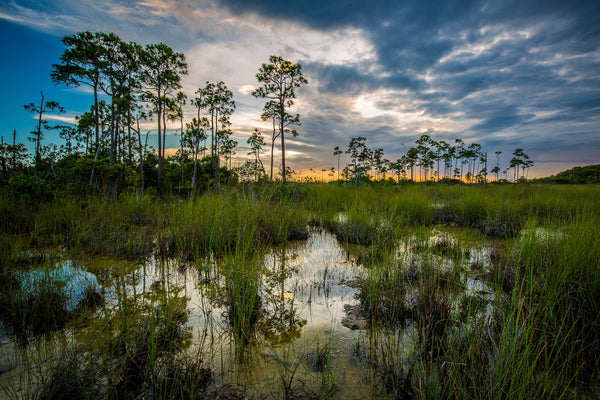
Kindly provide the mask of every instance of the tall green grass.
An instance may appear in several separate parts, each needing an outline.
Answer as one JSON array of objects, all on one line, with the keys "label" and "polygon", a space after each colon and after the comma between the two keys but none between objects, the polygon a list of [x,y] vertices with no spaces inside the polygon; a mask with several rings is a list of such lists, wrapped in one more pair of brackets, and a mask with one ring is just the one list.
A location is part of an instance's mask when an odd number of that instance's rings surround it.
[{"label": "tall green grass", "polygon": [[[594,213],[600,206],[600,190],[596,187],[573,187],[533,185],[496,185],[485,187],[445,186],[441,185],[423,186],[419,185],[351,188],[322,184],[292,187],[288,189],[272,186],[229,188],[220,193],[207,193],[191,202],[170,198],[160,199],[123,194],[116,200],[93,197],[60,197],[50,202],[38,203],[5,195],[0,195],[0,237],[0,250],[9,256],[15,253],[9,246],[10,238],[19,235],[27,238],[27,246],[39,247],[61,245],[92,254],[138,259],[154,252],[156,243],[161,254],[182,256],[192,259],[198,254],[233,252],[240,231],[249,226],[256,227],[252,237],[243,238],[261,246],[306,237],[307,222],[339,233],[343,240],[368,244],[372,241],[382,242],[375,237],[379,233],[382,240],[390,236],[377,225],[384,220],[395,232],[409,227],[444,223],[477,228],[487,235],[503,237],[516,236],[529,217],[536,217],[542,224],[559,216],[564,221],[570,221],[583,211]],[[348,217],[345,223],[337,217],[340,213]]]},{"label": "tall green grass", "polygon": [[409,285],[406,279],[406,271],[405,267],[402,263],[388,255],[386,262],[380,263],[369,266],[363,277],[359,294],[359,299],[364,310],[370,317],[372,325],[376,325],[381,323],[388,324],[403,324],[408,317],[410,310],[406,307],[404,299],[409,289]]},{"label": "tall green grass", "polygon": [[213,254],[234,254],[236,249],[245,248],[258,249],[266,245],[282,243],[290,240],[306,238],[308,234],[306,230],[307,218],[302,209],[296,206],[288,199],[278,197],[276,192],[268,192],[257,194],[240,191],[231,190],[218,194],[207,194],[193,202],[177,203],[166,213],[167,225],[158,232],[158,245],[161,252],[167,255],[180,254],[191,259],[197,254],[203,256]]},{"label": "tall green grass", "polygon": [[572,223],[565,225],[549,225],[546,231],[536,231],[537,226],[531,223],[513,249],[510,260],[517,267],[517,280],[521,280],[519,299],[512,300],[523,304],[525,312],[534,316],[536,325],[535,334],[547,346],[540,356],[545,365],[561,366],[562,374],[574,380],[587,380],[598,377],[600,362],[594,354],[600,354],[599,328],[600,323],[600,217],[583,212]]},{"label": "tall green grass", "polygon": [[[260,259],[267,246],[307,237],[307,224],[333,231],[341,243],[359,248],[364,269],[360,299],[375,328],[385,324],[390,339],[371,344],[372,367],[391,379],[385,384],[401,395],[423,398],[562,398],[594,396],[600,375],[600,242],[600,188],[595,186],[492,185],[487,187],[428,185],[353,188],[322,184],[282,188],[270,185],[229,188],[188,201],[123,195],[118,201],[95,198],[58,198],[49,203],[34,203],[0,195],[0,251],[3,282],[11,281],[6,271],[16,266],[33,268],[31,248],[60,245],[69,250],[138,260],[153,254],[214,262],[222,276],[224,300],[234,342],[241,348],[252,343],[262,308],[263,274]],[[119,396],[99,384],[106,381],[132,396],[173,397],[206,397],[205,381],[194,381],[194,376],[208,377],[201,361],[181,357],[181,347],[167,345],[180,342],[179,315],[174,305],[163,304],[161,310],[145,311],[146,318],[128,321],[128,301],[122,302],[122,311],[103,326],[107,343],[95,343],[100,354],[86,347],[83,358],[63,361],[64,369],[56,368],[57,374],[86,386],[91,376],[97,392],[86,392],[90,399],[104,393]],[[453,313],[457,276],[437,269],[436,257],[443,256],[460,262],[460,249],[445,245],[413,246],[425,256],[407,263],[397,258],[399,245],[420,228],[439,224],[452,225],[497,240],[498,248],[488,282],[496,289],[490,312],[486,312],[477,296],[461,298],[462,312]],[[291,396],[296,369],[282,369],[283,392]],[[7,297],[4,304],[15,303],[15,320],[25,320],[26,300]],[[414,333],[413,347],[408,351],[400,338],[407,327]],[[191,386],[201,388],[192,395],[184,388]],[[406,301],[406,293],[414,293],[413,303]]]},{"label": "tall green grass", "polygon": [[248,258],[238,256],[226,261],[223,267],[223,272],[226,286],[227,302],[227,311],[235,344],[238,349],[242,351],[243,347],[255,341],[256,335],[256,324],[258,320],[261,309],[262,266],[259,259],[248,260]]},{"label": "tall green grass", "polygon": [[[394,216],[392,204],[402,204],[406,198],[402,192],[390,193],[389,199],[376,197],[370,200],[378,203],[370,210],[387,209],[396,229],[402,231],[404,225],[416,220],[425,225],[440,222],[479,229],[483,235],[498,236],[506,239],[493,255],[496,292],[493,314],[481,314],[482,308],[477,297],[464,298],[461,322],[454,321],[451,313],[452,301],[444,289],[448,280],[433,267],[409,284],[409,268],[389,259],[368,266],[361,291],[361,301],[373,316],[382,315],[382,310],[391,315],[403,315],[416,321],[418,362],[412,371],[411,384],[418,398],[562,398],[591,393],[597,388],[600,371],[598,358],[600,342],[598,332],[600,281],[599,204],[597,187],[499,187],[485,189],[457,187],[443,188],[423,188],[423,195],[442,205],[434,207],[432,218],[424,218],[428,205],[422,203],[414,208],[403,207]],[[411,287],[419,292],[419,308],[415,314],[402,308],[403,294]],[[451,217],[438,218],[436,214],[440,208]],[[399,375],[404,383],[406,369],[399,365]],[[380,247],[387,246],[374,240],[366,245]],[[437,249],[425,246],[417,250],[426,253]]]},{"label": "tall green grass", "polygon": [[497,398],[571,398],[575,396],[593,396],[597,389],[600,366],[597,356],[600,344],[598,334],[600,311],[600,250],[598,216],[586,212],[575,217],[570,223],[550,225],[541,230],[537,219],[531,219],[520,234],[509,247],[505,268],[513,269],[515,283],[508,295],[502,295],[503,288],[500,282],[493,313],[483,318],[466,318],[468,322],[456,333],[449,336],[449,345],[439,357],[421,361],[414,382],[417,392],[425,398],[438,397],[451,397],[480,399]]},{"label": "tall green grass", "polygon": [[[257,193],[231,189],[218,194],[210,193],[200,197],[195,202],[186,202],[175,199],[161,200],[124,194],[117,200],[90,197],[84,199],[72,197],[56,199],[52,202],[33,205],[24,200],[0,196],[0,214],[5,216],[0,227],[1,240],[0,251],[11,257],[16,254],[10,246],[10,238],[18,233],[29,237],[29,245],[40,247],[61,245],[93,255],[106,255],[135,260],[151,256],[158,245],[159,253],[168,256],[176,255],[191,259],[198,255],[234,253],[238,240],[249,241],[258,247],[307,237],[307,218],[302,208],[294,204],[294,197],[271,188]],[[241,232],[249,232],[249,227],[254,228],[252,236],[241,236]]]}]

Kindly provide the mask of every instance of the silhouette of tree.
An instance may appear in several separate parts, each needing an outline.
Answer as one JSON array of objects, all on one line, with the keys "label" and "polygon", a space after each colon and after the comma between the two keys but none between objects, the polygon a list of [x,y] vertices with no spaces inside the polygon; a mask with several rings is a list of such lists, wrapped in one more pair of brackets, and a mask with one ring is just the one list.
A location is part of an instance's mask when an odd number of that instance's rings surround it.
[{"label": "silhouette of tree", "polygon": [[152,104],[157,117],[158,137],[158,186],[160,187],[165,152],[166,136],[166,114],[168,111],[168,103],[174,91],[181,88],[181,75],[187,74],[187,65],[184,54],[174,52],[172,48],[162,43],[146,45],[140,56],[141,68],[141,77],[144,87],[143,97]]},{"label": "silhouette of tree", "polygon": [[254,129],[250,138],[246,141],[250,145],[251,151],[247,153],[254,156],[254,171],[255,181],[257,182],[262,174],[259,172],[264,171],[262,163],[260,159],[260,152],[264,144],[264,139],[261,133],[258,129]]},{"label": "silhouette of tree", "polygon": [[196,93],[200,94],[201,101],[200,107],[207,110],[209,114],[209,123],[211,130],[211,156],[213,175],[215,182],[215,190],[219,188],[219,165],[220,145],[229,135],[230,131],[226,129],[231,124],[229,119],[235,108],[235,103],[233,99],[233,93],[227,87],[223,81],[215,83],[207,81],[204,88],[199,89]]},{"label": "silhouette of tree", "polygon": [[338,160],[338,169],[337,167],[338,175],[338,182],[340,178],[340,155],[344,152],[338,147],[340,146],[335,146],[333,153],[334,156],[337,156]]},{"label": "silhouette of tree", "polygon": [[299,125],[299,115],[293,116],[287,113],[287,109],[292,106],[296,97],[295,89],[309,82],[302,74],[300,63],[296,64],[277,56],[272,55],[269,60],[270,64],[262,64],[256,76],[257,80],[264,84],[252,92],[254,96],[260,98],[267,98],[275,102],[278,116],[279,128],[279,132],[281,139],[282,163],[282,183],[286,184],[286,178],[287,170],[285,162],[285,127],[291,123]]},{"label": "silhouette of tree", "polygon": [[43,92],[40,92],[41,96],[41,100],[39,106],[32,103],[24,105],[25,110],[38,115],[38,121],[36,129],[30,133],[34,136],[29,139],[35,143],[35,163],[38,164],[40,159],[40,144],[43,137],[42,128],[48,129],[49,127],[46,120],[43,117],[44,113],[51,112],[57,112],[61,113],[64,112],[64,108],[60,106],[58,102],[54,101],[44,101],[44,96]]}]

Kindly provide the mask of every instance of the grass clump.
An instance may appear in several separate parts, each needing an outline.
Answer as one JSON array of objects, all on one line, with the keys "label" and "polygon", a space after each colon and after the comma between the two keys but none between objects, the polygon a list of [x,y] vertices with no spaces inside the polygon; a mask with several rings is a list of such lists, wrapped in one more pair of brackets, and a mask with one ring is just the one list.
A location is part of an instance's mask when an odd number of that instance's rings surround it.
[{"label": "grass clump", "polygon": [[224,265],[224,273],[226,285],[228,316],[235,342],[238,347],[242,347],[248,344],[252,341],[255,325],[258,319],[261,308],[261,298],[260,294],[262,282],[262,277],[260,266],[257,261],[241,262],[234,260]]},{"label": "grass clump", "polygon": [[30,392],[28,398],[35,400],[65,400],[69,399],[80,400],[84,400],[92,398],[101,398],[101,393],[99,393],[94,381],[94,372],[89,370],[90,364],[83,354],[77,349],[70,349],[70,351],[64,351],[53,359],[47,373],[40,373],[40,380]]},{"label": "grass clump", "polygon": [[442,275],[430,268],[427,271],[421,274],[418,283],[416,290],[416,307],[412,309],[411,316],[412,320],[416,322],[417,326],[417,338],[416,342],[421,356],[426,358],[435,357],[445,352],[447,347],[448,331],[455,324],[451,314],[452,306],[452,298],[445,284],[442,283]]},{"label": "grass clump", "polygon": [[409,352],[407,342],[407,338],[402,331],[398,331],[382,329],[374,332],[368,347],[367,358],[368,365],[375,371],[382,385],[392,398],[402,400],[415,398],[417,392],[413,384],[415,369],[415,363],[411,356],[406,357]]},{"label": "grass clump", "polygon": [[333,398],[340,387],[333,363],[333,354],[332,339],[330,336],[324,345],[320,345],[317,337],[315,349],[304,350],[300,355],[295,353],[292,346],[286,346],[281,349],[272,349],[272,355],[277,371],[276,393],[272,395],[284,399],[326,399]]},{"label": "grass clump", "polygon": [[402,264],[394,260],[388,260],[389,264],[376,264],[369,267],[362,279],[359,295],[362,307],[373,322],[388,324],[400,324],[404,323],[409,314],[409,310],[405,301],[408,289],[404,268]]},{"label": "grass clump", "polygon": [[[598,285],[600,281],[598,258],[598,217],[589,214],[566,225],[540,227],[538,221],[531,219],[519,237],[514,239],[508,250],[508,257],[495,266],[499,291],[492,302],[492,312],[482,313],[481,299],[473,297],[463,299],[462,323],[459,330],[453,329],[446,336],[445,350],[436,357],[420,359],[414,384],[423,397],[498,398],[571,398],[576,392],[578,396],[594,396],[600,369],[596,355],[599,349],[597,332],[600,300]],[[508,274],[512,275],[509,286],[505,282]]]},{"label": "grass clump", "polygon": [[50,258],[39,265],[28,263],[30,271],[25,268],[7,272],[0,286],[0,320],[3,324],[4,330],[16,336],[20,344],[26,345],[30,337],[57,330],[63,328],[69,320],[84,312],[92,310],[103,303],[104,299],[95,276],[77,266],[60,261],[52,268],[47,268],[47,262],[53,264],[54,260]]},{"label": "grass clump", "polygon": [[518,301],[523,304],[523,311],[534,319],[538,339],[549,348],[542,353],[542,361],[548,365],[560,365],[564,374],[572,379],[587,382],[591,379],[597,379],[600,368],[600,363],[594,355],[600,352],[598,329],[600,325],[600,220],[598,216],[590,215],[584,215],[565,227],[552,226],[541,231],[534,222],[530,223],[518,242],[514,245],[509,262],[516,266],[518,279]]},{"label": "grass clump", "polygon": [[67,295],[64,289],[65,285],[63,281],[56,279],[48,273],[40,274],[37,280],[28,285],[24,285],[16,276],[12,276],[8,282],[4,282],[0,295],[0,317],[5,328],[17,337],[22,344],[26,344],[30,335],[37,335],[55,330],[63,327],[72,313],[67,307]]},{"label": "grass clump", "polygon": [[268,193],[264,193],[262,197],[256,198],[244,192],[229,191],[219,194],[208,194],[191,203],[180,203],[173,207],[168,216],[168,224],[158,233],[158,245],[161,254],[169,256],[180,255],[191,260],[197,255],[204,256],[211,255],[234,254],[237,248],[252,248],[257,250],[266,245],[278,244],[292,240],[308,238],[307,219],[301,209],[294,207],[285,198],[279,199]]},{"label": "grass clump", "polygon": [[127,352],[119,356],[103,354],[99,355],[87,346],[82,345],[69,349],[51,361],[47,372],[39,371],[40,378],[37,383],[29,389],[28,398],[49,400],[58,399],[127,399],[138,398],[169,399],[205,399],[207,389],[213,378],[212,370],[206,367],[198,355],[158,355],[147,338],[151,336],[147,325],[142,325],[137,332],[122,332],[123,335],[133,334],[128,341]]},{"label": "grass clump", "polygon": [[185,327],[187,321],[186,300],[175,293],[162,295],[167,297],[150,298],[150,303],[122,303],[123,309],[112,311],[104,309],[92,324],[78,336],[78,344],[67,345],[66,350],[53,359],[50,367],[40,367],[37,383],[31,387],[29,397],[42,399],[123,399],[142,398],[165,399],[206,399],[207,390],[213,379],[213,371],[206,366],[201,357],[201,347],[195,352],[184,352],[190,343],[189,328]]}]

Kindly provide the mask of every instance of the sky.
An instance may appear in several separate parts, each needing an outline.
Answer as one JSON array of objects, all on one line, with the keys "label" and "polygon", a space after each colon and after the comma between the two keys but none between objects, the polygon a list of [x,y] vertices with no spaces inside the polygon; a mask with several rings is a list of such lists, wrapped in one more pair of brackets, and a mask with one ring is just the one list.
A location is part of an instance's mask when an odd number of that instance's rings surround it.
[{"label": "sky", "polygon": [[[52,83],[49,73],[65,49],[60,38],[83,31],[114,32],[124,40],[143,44],[163,42],[187,57],[188,73],[182,80],[182,90],[190,97],[208,81],[224,81],[234,95],[237,108],[231,119],[235,138],[239,143],[237,162],[248,152],[246,141],[254,127],[269,135],[270,124],[259,120],[264,100],[252,97],[258,69],[273,54],[300,64],[309,84],[298,90],[294,111],[301,115],[300,136],[286,139],[286,164],[299,173],[338,166],[332,151],[336,145],[346,150],[351,137],[366,136],[368,148],[384,148],[385,158],[395,161],[424,133],[436,140],[478,142],[489,154],[490,164],[495,165],[494,152],[501,151],[500,168],[506,168],[514,148],[523,148],[535,163],[528,177],[547,176],[577,165],[600,164],[600,1],[457,0],[453,1],[349,0],[139,0],[55,0],[49,1],[7,0],[0,3],[0,75],[0,133],[5,141],[12,141],[15,128],[18,141],[24,142],[35,125],[34,115],[25,111],[22,105],[39,101],[41,90],[47,100],[58,100],[67,112],[47,118],[68,122],[89,109],[94,100],[88,88],[70,88]],[[178,147],[178,136],[170,136],[168,147]],[[196,115],[190,104],[185,110],[186,120]],[[45,141],[59,140],[47,133]],[[266,161],[269,153],[266,148],[262,157]]]}]

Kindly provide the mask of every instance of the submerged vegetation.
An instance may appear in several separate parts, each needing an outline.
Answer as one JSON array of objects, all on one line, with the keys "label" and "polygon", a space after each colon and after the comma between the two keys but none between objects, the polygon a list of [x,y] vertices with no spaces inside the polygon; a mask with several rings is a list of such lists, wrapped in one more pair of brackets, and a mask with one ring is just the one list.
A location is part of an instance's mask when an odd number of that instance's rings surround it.
[{"label": "submerged vegetation", "polygon": [[[67,392],[71,398],[238,398],[269,395],[279,398],[344,398],[345,360],[366,373],[364,396],[399,398],[559,398],[596,396],[599,382],[600,324],[600,188],[591,186],[493,185],[485,188],[462,185],[392,185],[347,187],[337,184],[277,186],[259,185],[228,187],[185,201],[123,193],[117,199],[66,195],[43,201],[7,193],[0,195],[0,258],[1,276],[0,315],[4,348],[48,354],[51,364],[16,355],[18,369],[1,377],[5,394],[17,398],[59,398]],[[337,276],[348,266],[325,265],[312,276],[293,265],[296,254],[316,232],[333,237],[360,271],[353,279]],[[346,298],[333,326],[300,351],[300,338],[310,338],[304,307],[317,310],[337,290],[354,290],[357,299]],[[83,276],[76,299],[69,281]],[[106,264],[89,262],[97,258],[111,260]],[[348,344],[334,336],[334,327]],[[175,275],[187,277],[182,281],[173,281]]]}]

